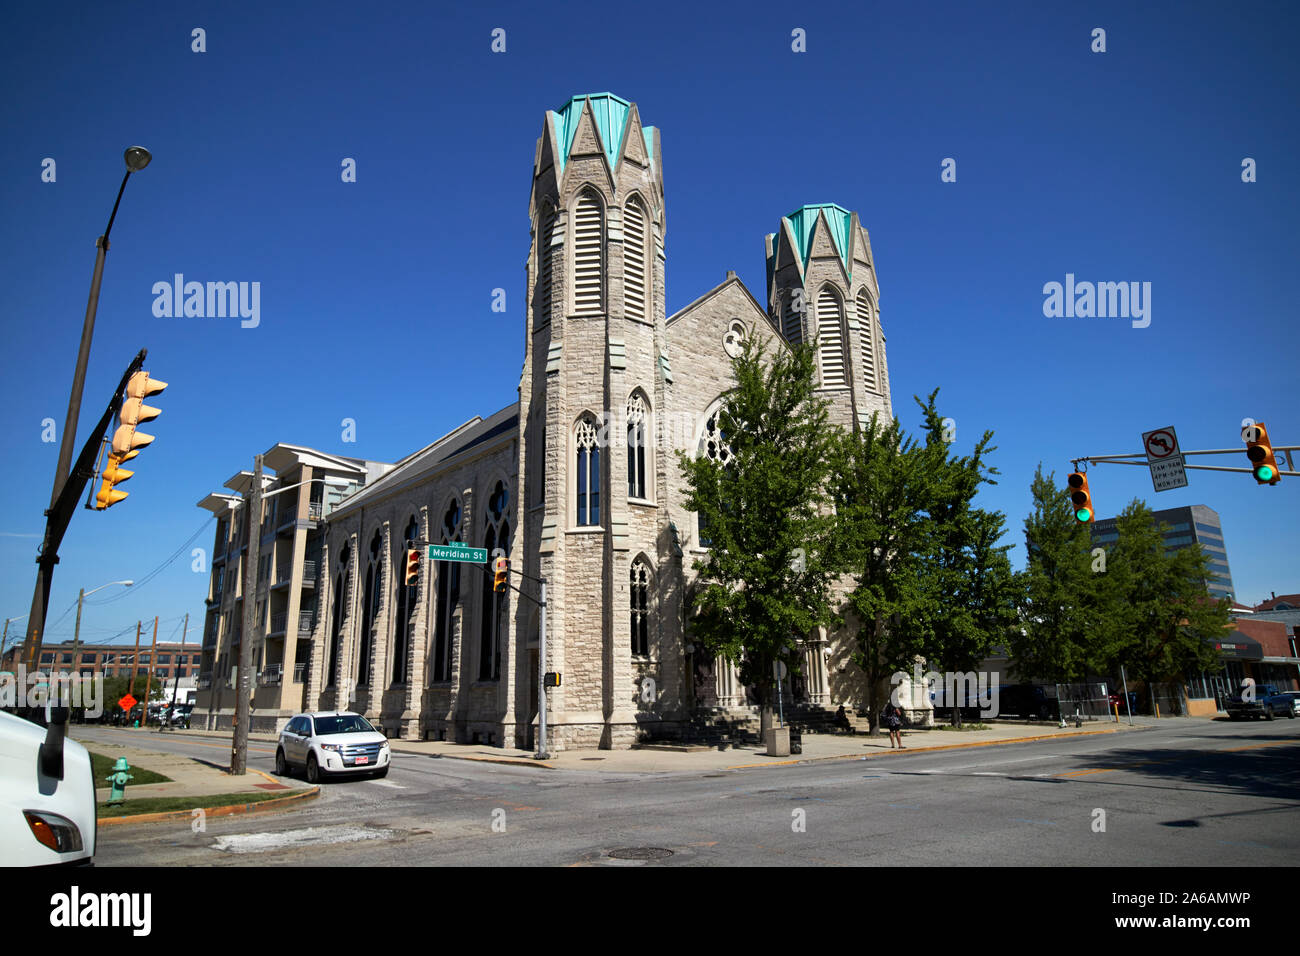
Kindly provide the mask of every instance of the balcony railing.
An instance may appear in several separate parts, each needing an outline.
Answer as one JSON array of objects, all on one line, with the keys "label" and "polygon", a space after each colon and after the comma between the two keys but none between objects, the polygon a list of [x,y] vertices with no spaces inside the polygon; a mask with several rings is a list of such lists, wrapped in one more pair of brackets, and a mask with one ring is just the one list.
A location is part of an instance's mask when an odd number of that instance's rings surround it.
[{"label": "balcony railing", "polygon": [[318,568],[318,562],[313,559],[308,559],[303,561],[303,584],[314,586]]},{"label": "balcony railing", "polygon": [[212,677],[210,672],[200,674],[197,684],[197,689],[202,690],[210,689],[212,685]]},{"label": "balcony railing", "polygon": [[323,502],[315,500],[310,500],[308,504],[308,519],[314,521],[320,520],[323,516]]},{"label": "balcony railing", "polygon": [[303,683],[305,678],[305,674],[307,666],[307,662],[299,662],[294,665],[293,675],[292,679],[294,683]]},{"label": "balcony railing", "polygon": [[281,683],[283,674],[283,664],[275,664],[269,666],[262,671],[259,681],[263,685],[278,685]]},{"label": "balcony railing", "polygon": [[280,612],[271,616],[271,623],[269,633],[280,633],[286,631],[287,621],[287,612]]},{"label": "balcony railing", "polygon": [[315,626],[316,620],[315,615],[300,613],[298,621],[298,631],[300,635],[310,635]]}]

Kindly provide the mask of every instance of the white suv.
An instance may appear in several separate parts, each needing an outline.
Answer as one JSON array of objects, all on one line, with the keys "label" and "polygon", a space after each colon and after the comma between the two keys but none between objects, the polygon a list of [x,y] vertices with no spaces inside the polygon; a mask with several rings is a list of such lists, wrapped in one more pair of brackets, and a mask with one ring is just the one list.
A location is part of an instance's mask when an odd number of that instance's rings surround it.
[{"label": "white suv", "polygon": [[303,767],[309,782],[315,784],[325,775],[346,775],[367,773],[380,778],[387,776],[391,756],[388,740],[361,715],[350,712],[328,712],[299,715],[290,720],[280,735],[275,760],[275,773],[284,777],[292,767]]},{"label": "white suv", "polygon": [[49,727],[42,727],[6,712],[0,715],[0,866],[39,866],[74,863],[84,865],[93,864],[97,837],[97,810],[91,758],[83,745],[65,738],[67,710],[55,710]]}]

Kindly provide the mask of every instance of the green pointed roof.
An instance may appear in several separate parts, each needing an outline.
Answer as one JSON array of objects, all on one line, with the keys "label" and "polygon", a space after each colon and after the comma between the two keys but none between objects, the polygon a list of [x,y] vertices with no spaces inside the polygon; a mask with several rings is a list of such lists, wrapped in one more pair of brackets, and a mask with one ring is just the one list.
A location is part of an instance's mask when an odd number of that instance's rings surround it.
[{"label": "green pointed roof", "polygon": [[790,224],[802,265],[806,271],[811,250],[812,237],[820,212],[825,211],[832,239],[847,271],[851,276],[850,249],[850,235],[852,212],[834,203],[806,204],[784,217]]},{"label": "green pointed roof", "polygon": [[[622,142],[631,105],[629,101],[608,92],[574,95],[559,111],[548,111],[548,118],[552,125],[559,150],[560,168],[562,172],[573,145],[584,102],[590,99],[594,119],[611,167],[616,164],[618,150]],[[643,136],[647,155],[653,163],[653,127],[643,126]]]}]

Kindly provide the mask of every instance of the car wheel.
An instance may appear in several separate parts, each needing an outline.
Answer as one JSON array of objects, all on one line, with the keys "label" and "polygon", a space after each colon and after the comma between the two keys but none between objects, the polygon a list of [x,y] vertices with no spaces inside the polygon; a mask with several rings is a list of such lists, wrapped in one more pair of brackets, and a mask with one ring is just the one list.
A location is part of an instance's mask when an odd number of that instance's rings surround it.
[{"label": "car wheel", "polygon": [[1230,713],[1228,716],[1231,721],[1238,721],[1241,719],[1241,715],[1236,713]]},{"label": "car wheel", "polygon": [[388,774],[389,767],[384,767],[373,774],[374,779],[380,779],[385,778]]},{"label": "car wheel", "polygon": [[1286,715],[1288,719],[1295,719],[1295,714],[1294,710],[1289,710]]},{"label": "car wheel", "polygon": [[278,748],[275,757],[275,774],[279,776],[288,776],[287,767],[284,752],[282,748]]},{"label": "car wheel", "polygon": [[322,776],[316,756],[312,754],[307,761],[306,772],[307,781],[314,785],[319,784]]},{"label": "car wheel", "polygon": [[1275,715],[1270,704],[1265,711],[1265,719],[1269,721],[1273,721],[1275,719]]}]

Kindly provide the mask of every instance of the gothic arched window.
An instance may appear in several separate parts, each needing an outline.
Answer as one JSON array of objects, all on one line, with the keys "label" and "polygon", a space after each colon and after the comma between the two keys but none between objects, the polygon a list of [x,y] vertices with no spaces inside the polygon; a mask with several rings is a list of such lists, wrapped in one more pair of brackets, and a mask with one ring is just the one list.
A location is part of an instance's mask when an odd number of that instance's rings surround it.
[{"label": "gothic arched window", "polygon": [[846,384],[843,324],[843,311],[839,298],[830,287],[825,287],[818,296],[816,309],[817,315],[818,347],[821,369],[821,387],[839,387]]},{"label": "gothic arched window", "polygon": [[630,396],[626,407],[627,425],[628,485],[628,497],[636,499],[646,499],[650,497],[647,481],[647,445],[650,432],[649,407],[644,394],[638,390]]},{"label": "gothic arched window", "polygon": [[[405,684],[407,677],[407,662],[410,640],[409,625],[415,604],[418,578],[409,585],[405,584],[404,573],[402,580],[396,581],[397,595],[396,618],[392,684]],[[398,560],[393,563],[393,567],[405,568],[405,558],[407,551],[413,549],[419,537],[419,526],[415,517],[411,516],[404,533]]]},{"label": "gothic arched window", "polygon": [[648,657],[650,652],[649,635],[650,588],[651,574],[648,563],[643,558],[639,558],[631,565],[630,578],[631,648],[631,652],[634,657]]},{"label": "gothic arched window", "polygon": [[806,309],[802,289],[789,289],[780,302],[782,311],[781,326],[783,334],[791,344],[801,344],[803,340],[803,320]]},{"label": "gothic arched window", "polygon": [[329,659],[327,678],[327,686],[336,686],[338,678],[339,648],[341,641],[341,621],[345,605],[345,595],[350,549],[346,543],[340,553],[338,570],[335,583],[330,634]]},{"label": "gothic arched window", "polygon": [[647,290],[652,286],[647,274],[649,235],[648,225],[649,219],[644,206],[638,197],[633,197],[627,204],[624,210],[623,232],[624,268],[624,311],[626,317],[643,321],[649,321]]},{"label": "gothic arched window", "polygon": [[[460,588],[460,562],[438,562],[438,582],[432,681],[438,682],[451,680],[450,644],[454,610],[459,600]],[[461,538],[461,510],[459,502],[453,498],[440,523],[439,535],[440,543],[445,545]]]},{"label": "gothic arched window", "polygon": [[877,391],[874,357],[874,334],[873,311],[870,299],[865,289],[859,291],[856,300],[857,319],[860,329],[864,387],[869,391]]},{"label": "gothic arched window", "polygon": [[584,192],[575,206],[573,221],[573,260],[574,266],[573,297],[573,315],[600,315],[603,311],[604,245],[603,238],[603,211],[599,200],[593,192]]},{"label": "gothic arched window", "polygon": [[[505,609],[508,605],[508,593],[495,593],[491,574],[483,573],[483,579],[479,677],[481,681],[497,680],[499,676],[501,635]],[[488,499],[484,545],[491,557],[498,550],[505,556],[509,556],[509,493],[503,482],[498,481]]]},{"label": "gothic arched window", "polygon": [[537,243],[537,274],[535,298],[534,328],[538,328],[550,322],[551,316],[553,280],[553,260],[552,247],[556,218],[556,210],[548,204],[541,209]]},{"label": "gothic arched window", "polygon": [[381,533],[377,528],[370,544],[363,594],[360,651],[357,685],[368,685],[370,681],[370,668],[373,639],[373,628],[378,615],[382,589],[381,544]]},{"label": "gothic arched window", "polygon": [[600,524],[600,452],[597,426],[593,417],[587,415],[580,420],[575,430],[577,499],[576,522],[577,526],[595,526]]},{"label": "gothic arched window", "polygon": [[[726,433],[721,426],[721,402],[706,417],[704,430],[700,442],[698,453],[707,456],[725,468],[731,466],[735,459]],[[698,515],[698,540],[701,547],[711,547],[712,541],[709,535],[706,515]]]}]

